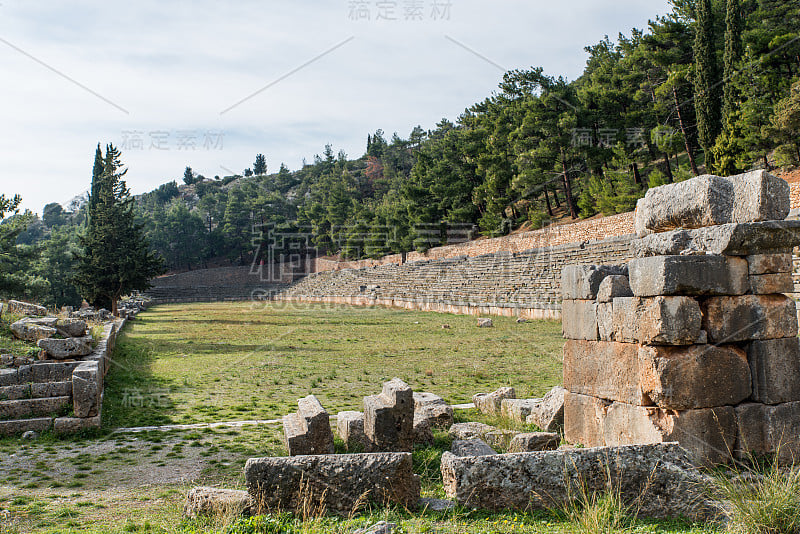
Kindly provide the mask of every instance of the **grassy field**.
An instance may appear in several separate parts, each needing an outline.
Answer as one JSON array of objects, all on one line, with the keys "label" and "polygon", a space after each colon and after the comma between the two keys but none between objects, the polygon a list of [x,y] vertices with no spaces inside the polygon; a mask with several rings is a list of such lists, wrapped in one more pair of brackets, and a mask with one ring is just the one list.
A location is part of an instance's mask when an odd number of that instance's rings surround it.
[{"label": "grassy field", "polygon": [[[485,514],[463,510],[412,515],[402,510],[379,511],[347,520],[319,519],[303,522],[288,518],[276,526],[225,518],[203,521],[186,521],[181,511],[187,491],[196,484],[243,488],[242,467],[248,457],[286,454],[280,442],[280,424],[176,431],[113,432],[134,426],[273,419],[295,409],[297,398],[314,392],[330,412],[361,408],[361,397],[380,391],[381,383],[396,376],[405,379],[415,390],[436,392],[452,403],[469,402],[472,394],[511,384],[520,396],[539,396],[561,381],[561,341],[560,322],[517,323],[511,318],[494,318],[495,328],[479,330],[473,317],[391,310],[313,305],[271,305],[254,307],[244,303],[157,306],[130,322],[118,342],[107,380],[102,431],[68,438],[45,435],[34,441],[9,438],[0,440],[0,533],[140,532],[210,533],[287,532],[348,532],[386,518],[400,524],[402,532],[577,532],[575,523],[554,514]],[[438,460],[451,443],[445,433],[436,433],[436,446],[414,450],[415,471],[423,476],[423,496],[443,497]],[[705,532],[704,527],[681,524],[636,522],[632,528],[638,532]],[[472,411],[458,411],[457,420],[485,420]],[[510,427],[509,421],[486,421]]]}]

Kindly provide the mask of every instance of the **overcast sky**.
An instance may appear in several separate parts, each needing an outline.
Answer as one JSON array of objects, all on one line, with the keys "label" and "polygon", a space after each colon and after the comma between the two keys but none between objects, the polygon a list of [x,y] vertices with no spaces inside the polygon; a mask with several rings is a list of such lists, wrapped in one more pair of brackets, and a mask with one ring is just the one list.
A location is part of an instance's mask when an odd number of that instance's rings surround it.
[{"label": "overcast sky", "polygon": [[101,1],[0,0],[0,193],[21,193],[25,207],[37,212],[48,202],[64,202],[89,188],[95,144],[113,142],[122,148],[128,185],[137,194],[174,179],[180,182],[185,165],[208,177],[239,172],[252,165],[256,153],[265,153],[270,173],[283,162],[292,170],[321,152],[326,142],[356,158],[364,152],[367,134],[379,128],[405,137],[417,123],[429,130],[443,117],[455,119],[465,108],[491,94],[505,70],[538,66],[572,80],[580,74],[587,58],[583,48],[603,38],[646,26],[648,20],[668,11],[668,0],[401,0],[393,1],[307,0],[261,1],[173,0]]}]

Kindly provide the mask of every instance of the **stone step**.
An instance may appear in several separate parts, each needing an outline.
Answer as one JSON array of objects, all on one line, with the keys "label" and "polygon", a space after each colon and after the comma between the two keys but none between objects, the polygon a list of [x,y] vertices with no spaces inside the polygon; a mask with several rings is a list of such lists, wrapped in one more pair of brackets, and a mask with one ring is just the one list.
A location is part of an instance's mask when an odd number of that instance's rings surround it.
[{"label": "stone step", "polygon": [[0,387],[0,401],[7,400],[15,400],[71,396],[72,394],[72,380],[65,381],[34,383],[29,383],[17,385],[4,386]]},{"label": "stone step", "polygon": [[0,401],[0,420],[15,420],[28,418],[54,415],[59,414],[71,406],[71,397],[66,396],[30,399],[10,400]]},{"label": "stone step", "polygon": [[28,431],[43,432],[48,430],[52,427],[53,419],[49,417],[39,418],[21,419],[5,421],[0,421],[0,436],[8,436],[19,435]]}]

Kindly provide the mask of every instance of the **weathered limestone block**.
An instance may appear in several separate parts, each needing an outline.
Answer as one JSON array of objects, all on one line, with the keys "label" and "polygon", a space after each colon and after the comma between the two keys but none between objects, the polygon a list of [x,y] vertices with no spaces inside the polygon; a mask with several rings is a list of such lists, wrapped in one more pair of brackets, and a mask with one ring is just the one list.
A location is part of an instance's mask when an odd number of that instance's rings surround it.
[{"label": "weathered limestone block", "polygon": [[364,451],[366,444],[366,437],[364,433],[364,416],[362,412],[354,411],[342,411],[337,414],[337,432],[339,436],[344,442],[348,451],[352,449],[358,451]]},{"label": "weathered limestone block", "polygon": [[639,368],[641,375],[641,387],[644,394],[661,408],[677,410],[704,408],[736,404],[750,397],[752,389],[750,369],[745,351],[731,346],[696,345],[685,347],[643,347],[639,349]]},{"label": "weathered limestone block", "polygon": [[744,403],[734,408],[738,425],[738,437],[735,455],[739,458],[745,458],[752,454],[772,456],[777,452],[779,461],[789,463],[796,463],[800,455],[800,402],[791,402],[775,405],[767,405],[759,403]]},{"label": "weathered limestone block", "polygon": [[419,419],[415,418],[413,426],[413,440],[414,444],[434,445],[434,437],[430,423],[427,419]]},{"label": "weathered limestone block", "polygon": [[612,341],[631,343],[636,342],[637,336],[637,318],[638,309],[641,303],[641,299],[637,297],[619,297],[614,299],[612,306],[611,332],[610,337]]},{"label": "weathered limestone block", "polygon": [[86,430],[101,428],[101,415],[100,414],[90,417],[58,417],[53,420],[53,431],[57,434],[72,434]]},{"label": "weathered limestone block", "polygon": [[796,337],[751,342],[746,350],[752,377],[752,400],[763,404],[776,404],[796,401],[800,401],[800,340]]},{"label": "weathered limestone block", "polygon": [[631,289],[636,296],[643,297],[678,295],[741,295],[750,290],[747,261],[741,258],[711,255],[701,256],[661,256],[633,259],[629,264]]},{"label": "weathered limestone block", "polygon": [[290,456],[322,454],[332,454],[334,450],[333,436],[327,411],[322,406],[318,399],[313,394],[298,400],[298,412],[284,416],[283,420],[285,445]]},{"label": "weathered limestone block", "polygon": [[757,275],[749,275],[751,291],[754,294],[769,294],[792,293],[794,289],[792,273],[791,272],[780,273]]},{"label": "weathered limestone block", "polygon": [[493,322],[491,318],[479,318],[477,321],[477,326],[480,328],[489,328],[493,327]]},{"label": "weathered limestone block", "polygon": [[640,517],[671,518],[681,516],[695,520],[706,520],[713,517],[717,507],[707,501],[706,493],[711,481],[697,472],[685,451],[676,444],[640,445],[612,448],[579,449],[470,457],[460,457],[444,452],[441,464],[445,493],[463,506],[494,511],[513,509],[526,511],[559,509],[585,491],[589,494],[605,492],[609,484],[619,492],[624,502],[638,510]]},{"label": "weathered limestone block", "polygon": [[665,345],[689,345],[695,343],[700,335],[702,324],[702,314],[698,302],[690,297],[675,296],[671,297],[660,297],[645,299],[639,299],[633,302],[636,308],[634,323],[634,340],[644,344]]},{"label": "weathered limestone block", "polygon": [[628,297],[633,296],[630,286],[628,276],[618,275],[610,275],[603,279],[598,289],[597,296],[597,301],[601,303],[608,303],[612,302],[614,298],[621,297]]},{"label": "weathered limestone block", "polygon": [[703,329],[707,332],[710,343],[725,343],[754,340],[774,339],[798,336],[798,321],[795,303],[792,299],[783,295],[745,295],[736,297],[715,297],[707,299],[703,304]]},{"label": "weathered limestone block", "polygon": [[53,424],[53,419],[50,417],[41,417],[43,418],[21,419],[0,421],[0,436],[11,436],[23,434],[24,432],[31,431],[39,433],[49,430]]},{"label": "weathered limestone block", "polygon": [[777,274],[778,273],[791,273],[793,269],[793,261],[791,253],[778,253],[756,254],[747,256],[749,271],[749,275]]},{"label": "weathered limestone block", "polygon": [[564,347],[564,387],[570,392],[609,400],[613,400],[640,405],[651,404],[641,391],[638,365],[638,345],[634,344],[566,340]]},{"label": "weathered limestone block", "polygon": [[56,329],[48,326],[41,325],[27,319],[22,319],[11,324],[10,329],[16,338],[23,340],[32,341],[36,341],[56,335],[57,331]]},{"label": "weathered limestone block", "polygon": [[627,266],[567,265],[561,270],[561,284],[562,298],[565,300],[595,300],[601,283],[607,276],[614,275],[627,275]]},{"label": "weathered limestone block", "polygon": [[384,384],[381,394],[364,398],[364,430],[367,440],[367,450],[371,452],[384,451],[411,451],[413,447],[414,402],[412,389],[398,377]]},{"label": "weathered limestone block", "polygon": [[564,424],[564,399],[567,390],[560,386],[555,386],[541,399],[532,407],[530,413],[524,422],[535,425],[544,432],[554,432],[563,428]]},{"label": "weathered limestone block", "polygon": [[54,327],[69,337],[82,337],[86,334],[87,328],[87,324],[85,321],[77,319],[59,319]]},{"label": "weathered limestone block", "polygon": [[479,438],[474,438],[467,440],[454,440],[451,447],[451,453],[457,456],[480,456],[497,454],[495,450],[490,447],[486,442]]},{"label": "weathered limestone block", "polygon": [[478,410],[483,413],[489,415],[500,415],[502,406],[502,399],[513,399],[517,397],[513,387],[502,387],[490,393],[482,393],[474,395],[472,400]]},{"label": "weathered limestone block", "polygon": [[502,429],[498,429],[485,433],[482,438],[494,449],[507,450],[513,438],[521,432]]},{"label": "weathered limestone block", "polygon": [[569,339],[578,339],[594,341],[598,339],[597,305],[594,301],[588,300],[564,300],[562,303],[562,329],[564,338]]},{"label": "weathered limestone block", "polygon": [[599,339],[602,341],[614,341],[613,303],[609,302],[607,303],[598,303],[596,309],[598,332]]},{"label": "weathered limestone block", "polygon": [[187,496],[187,501],[184,507],[184,513],[188,518],[211,517],[248,516],[255,512],[254,502],[247,491],[208,487],[195,487],[190,490]]},{"label": "weathered limestone block", "polygon": [[17,369],[0,369],[0,387],[6,387],[16,385],[18,384],[18,373]]},{"label": "weathered limestone block", "polygon": [[508,453],[529,452],[552,450],[558,449],[560,442],[560,437],[557,433],[541,432],[535,432],[531,433],[525,433],[514,435],[508,448]]},{"label": "weathered limestone block", "polygon": [[543,399],[503,399],[501,402],[501,415],[506,418],[519,423],[524,423],[531,411]]},{"label": "weathered limestone block", "polygon": [[790,208],[788,183],[764,171],[754,171],[745,174],[724,178],[708,175],[681,182],[650,189],[644,198],[637,203],[635,218],[635,232],[641,237],[653,232],[657,233],[682,228],[700,228],[730,223],[745,223],[786,219]]},{"label": "weathered limestone block", "polygon": [[737,431],[734,409],[730,406],[681,411],[665,410],[654,407],[644,407],[621,403],[615,403],[608,408],[603,425],[604,440],[608,446],[626,445],[636,443],[658,443],[677,442],[689,452],[698,464],[711,465],[728,462],[734,449]]},{"label": "weathered limestone block", "polygon": [[47,316],[47,308],[30,303],[14,300],[9,300],[5,312],[10,314],[32,316]]},{"label": "weathered limestone block", "polygon": [[424,392],[413,392],[414,408],[414,414],[415,422],[418,418],[427,420],[432,428],[449,428],[453,423],[453,408],[449,405],[440,397],[432,393]]},{"label": "weathered limestone block", "polygon": [[92,417],[98,415],[100,408],[102,393],[102,375],[97,362],[83,362],[76,367],[72,373],[72,391],[74,411],[75,417],[81,418]]},{"label": "weathered limestone block", "polygon": [[566,392],[564,399],[564,429],[566,441],[572,444],[579,444],[589,447],[605,446],[604,429],[606,414],[612,403],[608,401],[594,397]]},{"label": "weathered limestone block", "polygon": [[674,231],[650,235],[641,239],[634,240],[631,245],[631,250],[634,256],[639,258],[653,256],[718,254],[736,256],[748,256],[758,254],[780,254],[792,249],[800,244],[800,220],[782,220],[742,224],[727,224],[699,229]]},{"label": "weathered limestone block", "polygon": [[30,388],[30,394],[31,398],[39,398],[59,396],[68,396],[73,394],[73,382],[71,381],[48,382],[42,383],[33,383],[29,384]]},{"label": "weathered limestone block", "polygon": [[468,422],[464,423],[457,423],[451,426],[448,432],[451,437],[455,440],[469,440],[477,438],[481,438],[487,433],[496,430],[497,428],[487,424],[476,422]]},{"label": "weathered limestone block", "polygon": [[58,397],[34,399],[24,399],[0,401],[0,420],[5,419],[20,419],[32,417],[39,417],[50,416],[59,412],[67,408],[70,404],[71,400],[69,396]]},{"label": "weathered limestone block", "polygon": [[60,339],[50,338],[40,339],[37,343],[38,347],[45,351],[51,358],[58,359],[70,359],[88,355],[92,352],[92,348],[91,344],[92,340],[89,336],[84,338],[72,338]]},{"label": "weathered limestone block", "polygon": [[411,453],[399,453],[376,453],[337,455],[320,455],[285,457],[251,458],[245,464],[245,475],[248,491],[261,512],[266,513],[279,511],[302,512],[305,505],[314,510],[322,508],[329,513],[347,516],[364,506],[374,503],[381,505],[395,504],[412,510],[416,508],[420,495],[420,478],[414,474]]}]

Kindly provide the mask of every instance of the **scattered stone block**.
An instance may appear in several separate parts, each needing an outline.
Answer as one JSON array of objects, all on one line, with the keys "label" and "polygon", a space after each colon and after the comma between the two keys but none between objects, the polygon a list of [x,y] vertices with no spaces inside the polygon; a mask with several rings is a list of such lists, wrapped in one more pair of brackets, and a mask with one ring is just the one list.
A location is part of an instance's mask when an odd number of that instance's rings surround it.
[{"label": "scattered stone block", "polygon": [[10,329],[14,336],[19,339],[29,341],[36,341],[54,336],[57,332],[57,329],[36,323],[27,319],[22,319],[11,324]]},{"label": "scattered stone block", "polygon": [[501,402],[501,416],[519,423],[524,423],[531,411],[542,399],[503,399]]},{"label": "scattered stone block", "polygon": [[9,300],[6,307],[5,313],[30,316],[47,316],[47,308],[30,303],[16,300]]},{"label": "scattered stone block", "polygon": [[352,534],[390,534],[397,528],[397,524],[384,521],[379,521],[379,522],[369,527],[357,529]]},{"label": "scattered stone block", "polygon": [[284,440],[289,456],[324,454],[332,454],[334,450],[333,436],[328,414],[319,401],[313,394],[298,400],[298,412],[283,417]]},{"label": "scattered stone block", "polygon": [[88,355],[92,353],[91,339],[89,336],[84,338],[70,338],[62,339],[50,338],[40,339],[37,343],[38,347],[45,351],[51,358],[62,360],[63,359],[71,359]]},{"label": "scattered stone block", "polygon": [[426,419],[432,428],[449,428],[453,423],[453,408],[444,401],[444,399],[432,393],[424,392],[413,392],[414,408],[414,415],[415,421],[418,419]]},{"label": "scattered stone block", "polygon": [[795,303],[792,299],[783,295],[745,295],[736,297],[715,297],[707,299],[703,304],[703,329],[707,332],[710,343],[727,343],[743,341],[773,339],[798,336],[798,321]]},{"label": "scattered stone block", "polygon": [[730,461],[735,444],[737,432],[737,427],[734,409],[730,406],[681,411],[665,410],[659,408],[638,406],[622,403],[615,403],[608,408],[603,426],[605,443],[609,446],[628,445],[634,443],[658,443],[677,442],[690,453],[696,463],[710,466]]},{"label": "scattered stone block", "polygon": [[85,336],[87,329],[87,324],[85,321],[77,319],[59,319],[55,326],[56,329],[62,332],[68,337],[81,337]]},{"label": "scattered stone block", "polygon": [[479,318],[477,321],[477,326],[481,328],[489,328],[493,327],[493,322],[491,318]]},{"label": "scattered stone block", "polygon": [[754,294],[769,294],[792,293],[794,290],[794,285],[792,273],[787,272],[785,273],[780,273],[757,275],[752,275],[749,277],[750,281],[751,291]]},{"label": "scattered stone block", "polygon": [[412,389],[398,377],[383,384],[383,389],[381,394],[364,398],[364,430],[367,440],[367,450],[371,452],[382,451],[411,451],[413,447],[414,402]]},{"label": "scattered stone block", "polygon": [[100,410],[103,389],[102,382],[103,377],[99,370],[98,362],[83,362],[76,367],[72,373],[72,392],[74,411],[74,417],[83,418],[96,416]]},{"label": "scattered stone block", "polygon": [[355,450],[360,452],[364,450],[366,446],[366,437],[364,433],[364,416],[362,412],[354,411],[343,411],[338,413],[337,418],[337,432],[339,436],[344,442],[348,451]]},{"label": "scattered stone block", "polygon": [[479,394],[474,395],[472,400],[476,408],[481,412],[488,415],[500,415],[502,406],[502,399],[513,399],[517,397],[513,387],[501,387],[491,393]]},{"label": "scattered stone block", "polygon": [[597,305],[594,301],[588,300],[564,300],[562,303],[562,326],[563,336],[567,339],[577,339],[594,341],[598,339]]},{"label": "scattered stone block", "polygon": [[372,503],[383,506],[393,504],[413,510],[417,506],[420,495],[420,478],[413,473],[412,456],[410,452],[399,453],[376,453],[337,455],[320,455],[285,457],[251,458],[245,464],[245,477],[248,491],[258,507],[259,513],[285,511],[301,513],[306,506],[314,510],[323,509],[328,513],[347,516]]},{"label": "scattered stone block", "polygon": [[530,511],[560,509],[584,491],[589,494],[606,492],[609,485],[618,491],[624,502],[637,510],[642,517],[671,518],[682,516],[691,520],[705,521],[715,516],[717,509],[706,497],[710,481],[696,470],[686,452],[678,444],[632,445],[634,446],[463,457],[444,452],[441,464],[445,493],[463,506],[493,511],[510,510]]},{"label": "scattered stone block", "polygon": [[633,259],[629,264],[631,288],[635,296],[646,297],[681,295],[742,295],[750,290],[747,261],[741,258],[713,255],[701,256],[659,256]]},{"label": "scattered stone block", "polygon": [[250,516],[255,510],[254,503],[247,491],[207,487],[195,487],[189,491],[184,509],[185,515],[192,519],[203,517]]},{"label": "scattered stone block", "polygon": [[515,435],[511,441],[508,449],[508,453],[531,452],[553,450],[557,450],[560,444],[560,437],[557,433],[541,432],[534,432],[532,433],[523,433]]},{"label": "scattered stone block", "polygon": [[734,454],[739,458],[746,458],[752,455],[773,457],[776,453],[780,463],[796,463],[800,455],[800,402],[790,402],[776,405],[767,405],[759,403],[745,403],[735,407],[738,431],[737,448]]},{"label": "scattered stone block", "polygon": [[796,337],[781,339],[754,341],[749,344],[747,350],[747,355],[752,377],[752,400],[766,404],[777,404],[795,401],[800,401],[800,340]]},{"label": "scattered stone block", "polygon": [[639,368],[641,375],[641,387],[644,394],[658,406],[666,409],[681,410],[730,405],[734,405],[750,397],[752,391],[750,367],[744,351],[732,346],[694,345],[686,347],[643,347],[639,349]]},{"label": "scattered stone block", "polygon": [[607,276],[614,275],[628,275],[626,266],[569,265],[566,265],[561,272],[561,288],[563,300],[595,300],[601,283]]},{"label": "scattered stone block", "polygon": [[564,425],[564,403],[565,395],[567,390],[560,386],[556,386],[549,391],[538,403],[531,408],[531,412],[526,419],[526,424],[534,424],[540,429],[546,432],[554,432],[560,430]]},{"label": "scattered stone block", "polygon": [[640,405],[652,404],[641,391],[639,374],[638,353],[638,345],[627,343],[616,343],[567,340],[564,346],[564,387],[571,392],[594,397]]},{"label": "scattered stone block", "polygon": [[476,422],[468,422],[464,423],[457,423],[451,426],[448,432],[451,437],[455,440],[470,440],[476,438],[481,438],[488,432],[495,430],[497,428],[487,424]]},{"label": "scattered stone block", "polygon": [[747,256],[750,276],[757,275],[783,273],[791,273],[793,270],[793,259],[791,253],[778,253],[756,254]]},{"label": "scattered stone block", "polygon": [[604,278],[599,287],[596,300],[600,303],[611,303],[615,297],[630,297],[634,296],[631,290],[628,276],[618,275],[611,275]]},{"label": "scattered stone block", "polygon": [[800,220],[775,221],[741,224],[728,224],[706,228],[690,230],[679,230],[651,235],[632,241],[631,250],[634,256],[639,258],[653,256],[720,254],[732,256],[748,256],[756,254],[780,254],[791,250],[800,244]]},{"label": "scattered stone block", "polygon": [[416,419],[415,417],[413,427],[413,440],[414,444],[433,445],[434,441],[434,435],[433,435],[430,423],[427,419]]},{"label": "scattered stone block", "polygon": [[519,432],[511,430],[498,429],[485,433],[482,438],[494,449],[507,450],[509,447],[512,440]]},{"label": "scattered stone block", "polygon": [[595,397],[567,392],[565,396],[564,409],[564,429],[566,441],[572,444],[579,444],[588,447],[599,447],[605,445],[604,430],[605,420],[607,412],[612,403]]},{"label": "scattered stone block", "polygon": [[457,456],[476,456],[497,454],[496,451],[480,438],[473,438],[466,440],[454,440],[451,447],[451,453]]}]

